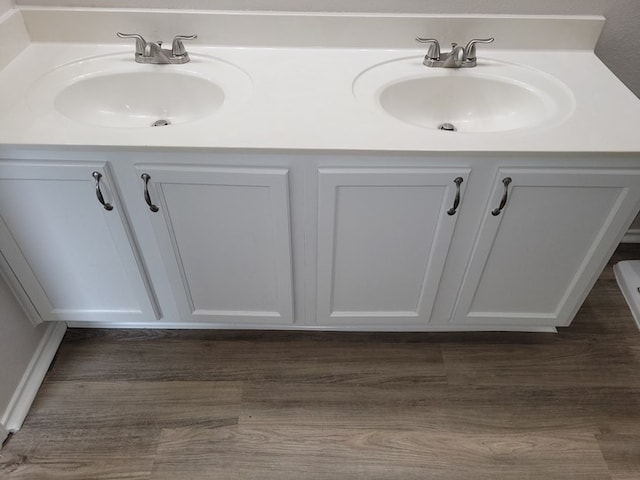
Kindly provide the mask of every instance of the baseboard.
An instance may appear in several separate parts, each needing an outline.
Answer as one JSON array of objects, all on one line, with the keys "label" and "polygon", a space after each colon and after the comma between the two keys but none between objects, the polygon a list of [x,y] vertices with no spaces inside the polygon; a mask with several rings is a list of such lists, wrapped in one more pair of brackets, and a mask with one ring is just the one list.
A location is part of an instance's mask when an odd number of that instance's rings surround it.
[{"label": "baseboard", "polygon": [[9,433],[0,423],[0,448],[4,442],[7,438],[9,434]]},{"label": "baseboard", "polygon": [[6,410],[0,419],[0,439],[4,432],[14,432],[20,429],[59,347],[67,328],[66,324],[62,322],[57,322],[49,324],[42,338],[13,395]]},{"label": "baseboard", "polygon": [[640,229],[629,229],[623,238],[621,242],[622,243],[640,243]]}]

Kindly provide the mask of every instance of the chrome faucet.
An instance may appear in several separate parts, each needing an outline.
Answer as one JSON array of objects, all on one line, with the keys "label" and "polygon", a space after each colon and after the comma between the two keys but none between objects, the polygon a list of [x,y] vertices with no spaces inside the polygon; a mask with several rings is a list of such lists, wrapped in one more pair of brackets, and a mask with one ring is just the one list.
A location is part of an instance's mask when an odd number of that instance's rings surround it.
[{"label": "chrome faucet", "polygon": [[191,40],[197,38],[197,35],[188,35],[190,36],[180,35],[174,37],[171,50],[162,48],[162,42],[147,42],[140,34],[128,34],[117,32],[118,38],[132,38],[136,39],[135,59],[136,63],[155,64],[181,64],[189,62],[190,58],[188,53],[184,47],[182,40]]},{"label": "chrome faucet", "polygon": [[441,53],[440,44],[437,39],[416,37],[417,42],[430,44],[426,55],[424,59],[423,64],[428,67],[459,68],[475,67],[477,62],[476,48],[476,44],[481,43],[492,43],[495,38],[481,39],[471,39],[465,47],[460,46],[453,42],[451,51],[445,53]]}]

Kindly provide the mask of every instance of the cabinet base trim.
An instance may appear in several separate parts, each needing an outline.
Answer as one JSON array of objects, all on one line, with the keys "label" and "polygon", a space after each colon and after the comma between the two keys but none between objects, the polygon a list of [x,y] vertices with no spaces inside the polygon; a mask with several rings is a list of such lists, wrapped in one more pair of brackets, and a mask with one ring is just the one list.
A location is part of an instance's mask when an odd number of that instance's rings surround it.
[{"label": "cabinet base trim", "polygon": [[634,319],[640,330],[640,301],[639,296],[640,290],[638,290],[640,283],[640,261],[636,260],[629,260],[616,263],[613,268],[615,277],[619,287],[630,309]]},{"label": "cabinet base trim", "polygon": [[447,324],[420,326],[412,325],[401,325],[397,326],[381,325],[344,326],[330,325],[315,325],[311,326],[301,325],[246,325],[241,324],[233,325],[224,324],[164,322],[146,323],[116,323],[94,322],[67,322],[68,328],[103,328],[108,329],[112,328],[125,329],[172,329],[233,330],[277,330],[300,331],[355,332],[396,332],[400,333],[425,332],[520,332],[543,333],[557,333],[557,329],[552,326],[525,326],[517,325],[511,326],[499,325],[495,326],[489,325],[478,326],[474,325],[453,325]]},{"label": "cabinet base trim", "polygon": [[49,325],[21,379],[0,421],[0,439],[3,430],[7,432],[14,432],[20,429],[36,396],[39,389],[61,343],[67,328],[66,324],[62,322],[56,322]]},{"label": "cabinet base trim", "polygon": [[640,229],[629,229],[624,236],[621,242],[622,243],[640,243]]}]

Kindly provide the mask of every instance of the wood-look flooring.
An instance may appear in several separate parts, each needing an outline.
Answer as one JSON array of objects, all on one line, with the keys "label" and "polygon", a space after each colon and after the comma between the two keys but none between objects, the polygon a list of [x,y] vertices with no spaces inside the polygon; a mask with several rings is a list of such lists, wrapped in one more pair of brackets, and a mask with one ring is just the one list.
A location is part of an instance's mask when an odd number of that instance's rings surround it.
[{"label": "wood-look flooring", "polygon": [[[554,479],[640,480],[640,336],[608,265],[571,326],[556,335],[515,333],[433,334],[371,334],[203,331],[69,330],[22,430],[12,436],[0,452],[0,479],[26,479],[154,479],[285,480],[289,479],[444,480],[495,480]],[[640,257],[639,245],[622,245],[611,261]]]}]

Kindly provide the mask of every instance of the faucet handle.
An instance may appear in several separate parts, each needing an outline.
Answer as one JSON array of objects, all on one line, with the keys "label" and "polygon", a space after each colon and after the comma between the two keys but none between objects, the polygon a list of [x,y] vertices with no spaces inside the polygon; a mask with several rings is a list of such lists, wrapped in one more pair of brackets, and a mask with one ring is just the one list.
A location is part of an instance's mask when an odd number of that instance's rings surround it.
[{"label": "faucet handle", "polygon": [[116,35],[120,38],[136,38],[136,52],[135,50],[136,55],[143,55],[147,44],[145,40],[141,35],[137,34],[129,34],[118,32],[117,31]]},{"label": "faucet handle", "polygon": [[476,60],[476,44],[480,43],[485,44],[491,43],[495,40],[493,37],[486,39],[473,39],[468,42],[464,50],[465,54],[465,60],[472,62]]},{"label": "faucet handle", "polygon": [[416,37],[415,40],[420,43],[429,43],[430,45],[426,57],[430,60],[439,60],[441,52],[440,51],[440,47],[439,40],[435,39]]},{"label": "faucet handle", "polygon": [[187,53],[184,47],[182,40],[192,40],[197,38],[197,35],[178,35],[174,37],[172,44],[172,56],[177,57],[185,56]]}]

